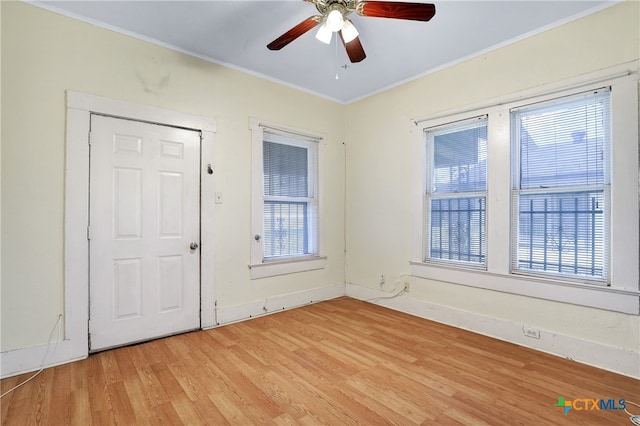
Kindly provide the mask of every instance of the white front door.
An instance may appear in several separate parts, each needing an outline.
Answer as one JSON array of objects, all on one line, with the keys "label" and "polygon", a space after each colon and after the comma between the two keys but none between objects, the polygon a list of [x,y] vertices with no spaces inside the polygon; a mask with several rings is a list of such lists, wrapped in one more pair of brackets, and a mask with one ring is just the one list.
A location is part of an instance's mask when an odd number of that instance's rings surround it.
[{"label": "white front door", "polygon": [[90,277],[90,311],[89,316],[90,350],[94,351],[199,328],[200,324],[200,178],[200,132],[92,114],[90,140]]}]

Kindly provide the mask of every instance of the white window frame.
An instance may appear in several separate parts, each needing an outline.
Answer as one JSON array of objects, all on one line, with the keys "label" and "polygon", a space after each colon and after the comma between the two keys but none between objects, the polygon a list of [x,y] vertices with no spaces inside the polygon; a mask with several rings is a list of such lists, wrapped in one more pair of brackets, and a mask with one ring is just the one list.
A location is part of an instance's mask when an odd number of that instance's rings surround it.
[{"label": "white window frame", "polygon": [[[511,196],[512,206],[511,233],[512,240],[511,245],[513,250],[512,257],[511,272],[515,274],[555,278],[562,280],[589,283],[597,285],[610,285],[609,272],[610,254],[609,250],[610,208],[611,201],[610,193],[611,159],[610,155],[612,142],[611,137],[611,108],[604,113],[608,120],[605,126],[604,130],[607,143],[604,147],[604,182],[600,184],[572,186],[554,186],[547,189],[521,189],[520,184],[521,156],[520,158],[521,142],[518,135],[512,133],[511,141],[512,163],[512,192]],[[519,199],[520,195],[545,194],[557,194],[586,191],[593,192],[602,191],[604,200],[603,216],[604,226],[604,248],[603,252],[604,270],[604,275],[591,277],[587,276],[553,271],[541,271],[534,269],[523,268],[518,266],[517,249],[519,242],[519,222],[520,218],[519,211]],[[561,107],[579,98],[584,98],[595,91],[590,91],[526,105],[524,108],[538,107],[550,107],[556,105]],[[607,104],[609,107],[611,94],[605,86],[596,91],[608,94]],[[523,108],[512,108],[511,113],[512,132],[513,128],[514,113]]]},{"label": "white window frame", "polygon": [[488,124],[487,115],[482,115],[423,129],[425,149],[426,151],[424,169],[424,202],[423,213],[424,221],[423,236],[424,246],[422,258],[425,263],[440,263],[458,267],[486,269],[486,247],[484,247],[485,252],[484,262],[475,262],[459,260],[451,260],[447,259],[430,257],[429,249],[432,237],[431,232],[431,202],[435,199],[443,199],[450,198],[455,199],[473,197],[484,197],[485,201],[485,209],[483,225],[485,233],[487,224],[486,207],[487,188],[481,191],[435,193],[432,190],[433,186],[435,163],[434,157],[435,153],[434,139],[436,135],[444,133],[449,130],[458,131],[479,127],[477,123],[482,122]]},{"label": "white window frame", "polygon": [[[317,220],[318,216],[317,179],[317,152],[318,144],[317,140],[312,140],[305,138],[297,137],[272,129],[263,127],[263,148],[265,142],[273,143],[281,145],[291,146],[305,149],[307,160],[307,187],[308,193],[306,197],[296,197],[267,195],[263,193],[263,203],[274,202],[284,202],[305,203],[307,207],[306,222],[307,244],[309,253],[302,254],[275,256],[269,257],[263,252],[263,262],[269,262],[287,260],[301,257],[316,256],[318,252],[317,240],[318,232]],[[262,241],[262,246],[264,251],[265,234],[263,228]]]},{"label": "white window frame", "polygon": [[[639,201],[638,120],[638,73],[640,61],[635,61],[611,68],[504,96],[460,110],[447,112],[435,116],[412,120],[420,145],[425,147],[421,129],[484,114],[489,116],[488,134],[487,267],[486,271],[422,262],[423,238],[415,238],[413,260],[410,262],[412,275],[436,281],[445,282],[631,314],[640,315],[640,290],[638,261],[640,253]],[[611,87],[611,184],[609,228],[609,272],[610,282],[608,286],[581,281],[516,274],[511,271],[511,171],[510,110],[528,104],[546,101],[604,87]],[[424,193],[416,194],[416,211],[422,212]],[[415,229],[423,229],[422,216],[415,214]],[[423,163],[415,167],[425,167]]]},{"label": "white window frame", "polygon": [[[255,118],[250,118],[249,127],[251,131],[252,146],[251,240],[251,258],[249,266],[251,273],[251,279],[256,279],[325,268],[326,264],[322,242],[323,217],[320,213],[322,201],[322,187],[320,183],[322,164],[322,154],[325,138],[324,134],[266,121]],[[263,212],[265,200],[263,182],[263,148],[265,129],[270,133],[273,142],[310,148],[309,165],[310,192],[309,203],[310,213],[309,234],[311,253],[303,256],[288,256],[265,258],[263,251],[263,244],[262,237],[264,233]]]}]

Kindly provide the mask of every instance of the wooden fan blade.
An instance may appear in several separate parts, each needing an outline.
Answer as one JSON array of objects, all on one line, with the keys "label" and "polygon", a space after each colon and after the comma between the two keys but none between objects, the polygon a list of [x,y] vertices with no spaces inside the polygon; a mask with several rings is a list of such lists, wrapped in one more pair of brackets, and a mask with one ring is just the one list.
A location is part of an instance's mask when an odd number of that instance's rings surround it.
[{"label": "wooden fan blade", "polygon": [[356,11],[358,15],[370,17],[378,17],[410,20],[425,21],[429,21],[435,14],[435,4],[387,1],[361,1],[358,5]]},{"label": "wooden fan blade", "polygon": [[347,54],[349,58],[352,63],[356,63],[361,61],[365,59],[366,55],[363,48],[361,43],[358,37],[355,38],[351,41],[346,44],[342,35],[342,31],[339,31],[340,38],[344,44]]},{"label": "wooden fan blade", "polygon": [[313,28],[321,21],[322,17],[318,15],[309,18],[294,27],[267,45],[268,49],[273,50],[279,50],[287,45]]}]

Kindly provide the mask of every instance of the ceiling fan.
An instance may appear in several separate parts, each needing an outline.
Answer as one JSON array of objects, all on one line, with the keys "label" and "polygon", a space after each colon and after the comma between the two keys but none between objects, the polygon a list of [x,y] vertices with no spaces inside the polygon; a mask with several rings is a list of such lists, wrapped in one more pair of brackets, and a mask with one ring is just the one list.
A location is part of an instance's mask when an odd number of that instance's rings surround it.
[{"label": "ceiling fan", "polygon": [[269,50],[279,50],[321,23],[321,25],[316,35],[317,39],[325,43],[330,44],[333,32],[338,33],[345,47],[348,56],[351,62],[359,62],[367,57],[358,36],[358,32],[348,16],[355,11],[359,16],[390,18],[421,21],[429,21],[435,14],[435,4],[405,2],[364,0],[303,0],[315,4],[320,15],[314,15],[303,21],[267,45]]}]

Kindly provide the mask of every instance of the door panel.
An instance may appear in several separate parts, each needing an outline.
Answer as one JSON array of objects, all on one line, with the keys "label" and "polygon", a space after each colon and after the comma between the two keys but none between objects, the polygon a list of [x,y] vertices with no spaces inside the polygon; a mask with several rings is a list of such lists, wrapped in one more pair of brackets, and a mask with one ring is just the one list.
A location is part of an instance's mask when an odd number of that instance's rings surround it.
[{"label": "door panel", "polygon": [[114,275],[113,279],[114,291],[114,318],[116,320],[141,316],[141,308],[140,304],[142,287],[141,282],[141,258],[133,259],[114,259]]},{"label": "door panel", "polygon": [[94,115],[91,119],[90,223],[90,350],[94,351],[198,328],[200,323],[200,252],[189,247],[192,242],[199,243],[200,137],[198,132],[141,122]]}]

